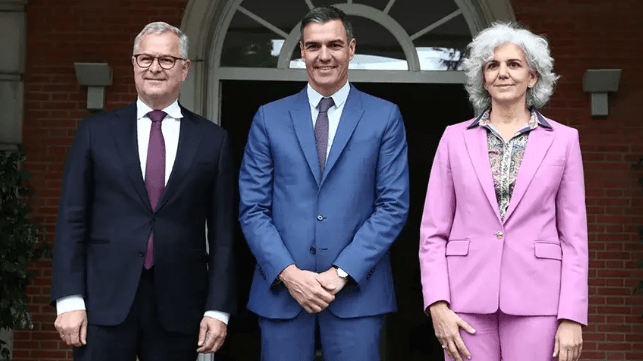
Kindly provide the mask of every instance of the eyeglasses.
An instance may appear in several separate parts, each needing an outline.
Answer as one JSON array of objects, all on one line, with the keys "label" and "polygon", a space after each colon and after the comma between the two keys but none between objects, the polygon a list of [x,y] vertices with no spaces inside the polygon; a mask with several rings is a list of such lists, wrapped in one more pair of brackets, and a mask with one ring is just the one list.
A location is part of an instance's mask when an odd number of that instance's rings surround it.
[{"label": "eyeglasses", "polygon": [[136,54],[138,55],[133,55],[135,59],[138,66],[142,68],[149,68],[153,63],[155,59],[158,59],[158,63],[160,67],[166,70],[172,69],[175,65],[177,60],[181,60],[185,61],[189,59],[186,59],[167,55],[156,57],[151,55],[145,54]]}]

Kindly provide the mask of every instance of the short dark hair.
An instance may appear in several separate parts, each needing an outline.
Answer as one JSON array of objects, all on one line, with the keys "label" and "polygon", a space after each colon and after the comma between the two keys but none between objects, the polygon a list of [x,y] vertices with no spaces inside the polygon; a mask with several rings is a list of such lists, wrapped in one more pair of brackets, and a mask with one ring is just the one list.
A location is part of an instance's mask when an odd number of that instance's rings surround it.
[{"label": "short dark hair", "polygon": [[348,20],[346,14],[341,10],[333,6],[320,6],[312,9],[302,18],[300,29],[302,42],[303,40],[304,27],[311,23],[325,24],[326,23],[333,20],[341,20],[342,23],[347,35],[347,39],[349,42],[354,38],[352,26]]}]

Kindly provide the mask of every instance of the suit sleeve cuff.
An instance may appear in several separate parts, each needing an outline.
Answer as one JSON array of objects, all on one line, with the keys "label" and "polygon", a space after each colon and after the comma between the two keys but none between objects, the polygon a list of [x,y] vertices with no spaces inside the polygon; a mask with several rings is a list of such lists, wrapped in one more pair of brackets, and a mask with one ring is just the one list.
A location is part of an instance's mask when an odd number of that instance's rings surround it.
[{"label": "suit sleeve cuff", "polygon": [[230,315],[229,313],[218,311],[206,311],[204,315],[204,317],[209,317],[220,321],[226,324],[227,325],[229,321]]},{"label": "suit sleeve cuff", "polygon": [[67,296],[56,300],[56,304],[57,314],[58,315],[69,312],[81,310],[86,310],[85,302],[81,295],[70,295],[72,296]]}]

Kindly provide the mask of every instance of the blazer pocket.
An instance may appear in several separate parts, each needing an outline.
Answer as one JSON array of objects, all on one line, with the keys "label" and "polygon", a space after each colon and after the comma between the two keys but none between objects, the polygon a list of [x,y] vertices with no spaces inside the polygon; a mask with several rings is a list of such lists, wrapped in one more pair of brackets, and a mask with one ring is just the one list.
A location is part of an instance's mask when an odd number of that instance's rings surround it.
[{"label": "blazer pocket", "polygon": [[562,260],[562,249],[560,245],[556,243],[536,241],[534,246],[535,254],[536,258],[547,259]]},{"label": "blazer pocket", "polygon": [[541,167],[564,167],[565,165],[564,160],[555,160],[551,161],[543,161],[543,164],[542,162]]},{"label": "blazer pocket", "polygon": [[468,254],[470,241],[469,239],[464,239],[462,240],[452,240],[448,241],[446,248],[446,256],[465,256]]}]

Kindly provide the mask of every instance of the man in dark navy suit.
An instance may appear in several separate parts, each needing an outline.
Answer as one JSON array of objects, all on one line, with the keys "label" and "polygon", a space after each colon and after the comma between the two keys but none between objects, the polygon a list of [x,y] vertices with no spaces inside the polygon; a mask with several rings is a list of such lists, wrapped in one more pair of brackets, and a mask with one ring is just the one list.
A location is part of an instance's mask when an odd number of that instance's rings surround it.
[{"label": "man in dark navy suit", "polygon": [[214,352],[224,343],[229,315],[235,308],[233,244],[234,212],[234,178],[229,137],[224,129],[180,106],[177,101],[181,85],[189,73],[188,38],[178,28],[159,22],[147,25],[136,38],[132,58],[138,100],[126,108],[90,116],[80,124],[66,164],[56,234],[51,297],[57,308],[56,328],[67,345],[75,345],[74,360],[160,361],[195,360],[198,352]]}]

